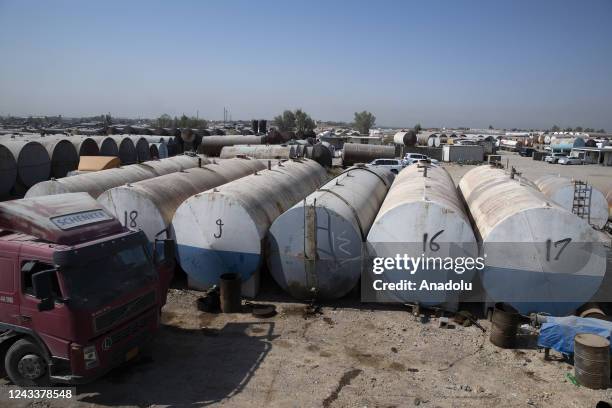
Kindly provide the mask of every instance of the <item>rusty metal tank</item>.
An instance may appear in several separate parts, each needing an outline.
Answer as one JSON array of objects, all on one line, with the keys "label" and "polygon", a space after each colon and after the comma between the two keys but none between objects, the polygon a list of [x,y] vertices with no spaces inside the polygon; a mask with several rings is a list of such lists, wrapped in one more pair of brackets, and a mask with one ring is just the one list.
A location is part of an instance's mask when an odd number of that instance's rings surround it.
[{"label": "rusty metal tank", "polygon": [[348,169],[279,216],[271,226],[268,235],[269,252],[267,257],[268,269],[275,280],[281,287],[295,298],[304,300],[319,299],[327,300],[341,298],[353,289],[359,280],[364,256],[364,240],[394,178],[393,173],[386,169],[371,167],[361,165]]},{"label": "rusty metal tank", "polygon": [[349,143],[345,143],[343,149],[342,158],[343,162],[343,166],[350,166],[357,163],[368,163],[375,159],[384,158],[395,158],[395,146],[373,145]]},{"label": "rusty metal tank", "polygon": [[223,136],[210,136],[204,137],[198,147],[198,153],[204,154],[208,156],[218,157],[220,155],[221,151],[224,146],[245,145],[257,145],[262,144],[263,136],[247,135],[227,135]]},{"label": "rusty metal tank", "polygon": [[578,333],[574,339],[574,369],[575,377],[579,384],[592,389],[607,389],[610,385],[610,341],[605,337],[590,333]]},{"label": "rusty metal tank", "polygon": [[50,180],[38,183],[29,189],[26,194],[26,198],[46,195],[50,195],[73,192],[87,192],[94,198],[96,198],[105,191],[111,188],[125,184],[139,181],[197,166],[201,163],[205,164],[209,162],[206,159],[188,156],[178,156],[156,161],[150,161],[142,164],[123,166],[123,167],[82,174],[55,180]]},{"label": "rusty metal tank", "polygon": [[394,136],[393,140],[395,144],[397,144],[407,146],[414,146],[417,142],[417,136],[415,132],[411,130],[407,131],[405,131],[397,132]]},{"label": "rusty metal tank", "polygon": [[246,282],[259,271],[265,252],[265,237],[272,222],[285,211],[319,187],[327,180],[326,170],[313,160],[301,159],[285,162],[269,170],[265,170],[193,196],[184,201],[175,212],[172,223],[178,249],[178,258],[182,268],[188,274],[190,286],[201,287],[218,284],[220,275],[226,273],[236,273],[241,275],[242,281]]},{"label": "rusty metal tank", "polygon": [[138,162],[143,162],[151,159],[150,155],[149,143],[146,137],[142,136],[130,136],[130,138],[134,144],[136,150],[137,158]]},{"label": "rusty metal tank", "polygon": [[15,159],[11,150],[10,150],[2,144],[2,141],[0,141],[0,197],[7,195],[11,191],[14,186],[16,182],[17,176],[17,163]]},{"label": "rusty metal tank", "polygon": [[99,156],[99,148],[97,142],[90,137],[72,136],[68,138],[76,149],[79,156]]},{"label": "rusty metal tank", "polygon": [[481,273],[481,280],[488,295],[493,301],[509,303],[521,313],[540,312],[561,316],[571,312],[589,300],[600,286],[606,269],[607,240],[584,220],[568,211],[513,173],[488,166],[479,166],[465,174],[459,184],[459,189],[467,205],[486,258],[486,267]]},{"label": "rusty metal tank", "polygon": [[230,158],[242,156],[252,157],[258,159],[291,159],[297,157],[297,145],[235,145],[233,146],[224,146],[221,150],[219,157],[222,158]]}]

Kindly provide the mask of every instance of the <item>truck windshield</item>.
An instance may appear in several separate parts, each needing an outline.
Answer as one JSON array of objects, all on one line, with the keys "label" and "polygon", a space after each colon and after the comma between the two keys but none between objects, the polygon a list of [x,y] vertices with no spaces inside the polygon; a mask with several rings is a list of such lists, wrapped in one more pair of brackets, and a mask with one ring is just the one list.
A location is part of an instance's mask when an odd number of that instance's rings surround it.
[{"label": "truck windshield", "polygon": [[129,292],[149,284],[155,280],[156,272],[143,246],[136,246],[122,250],[102,259],[93,259],[88,263],[74,267],[65,267],[61,270],[67,288],[70,307],[91,310],[96,309]]}]

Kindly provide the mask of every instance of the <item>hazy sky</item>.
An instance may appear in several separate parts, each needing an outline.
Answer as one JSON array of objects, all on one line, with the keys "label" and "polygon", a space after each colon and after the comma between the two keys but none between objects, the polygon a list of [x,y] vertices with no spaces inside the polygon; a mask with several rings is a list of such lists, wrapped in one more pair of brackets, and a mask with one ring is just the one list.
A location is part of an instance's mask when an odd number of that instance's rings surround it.
[{"label": "hazy sky", "polygon": [[374,1],[155,1],[0,1],[0,114],[79,116],[107,113],[117,116],[156,117],[163,113],[196,115],[210,119],[222,119],[224,105],[230,108],[233,119],[270,118],[287,108],[302,107],[316,119],[351,121],[355,110],[371,110],[376,116],[378,125],[411,126],[420,121],[424,126],[521,127],[579,126],[612,129],[612,0],[590,0]]}]

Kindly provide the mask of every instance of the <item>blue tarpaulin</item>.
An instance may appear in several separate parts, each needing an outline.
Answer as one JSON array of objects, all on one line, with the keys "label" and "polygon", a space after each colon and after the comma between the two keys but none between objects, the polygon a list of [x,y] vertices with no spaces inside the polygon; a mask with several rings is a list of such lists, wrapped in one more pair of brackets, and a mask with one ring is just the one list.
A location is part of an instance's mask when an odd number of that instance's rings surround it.
[{"label": "blue tarpaulin", "polygon": [[591,318],[583,318],[575,316],[568,316],[564,317],[546,317],[547,321],[541,326],[538,338],[538,347],[551,348],[561,353],[570,355],[574,353],[574,338],[577,334],[584,333],[591,333],[601,336],[610,340],[612,333],[612,322]]}]

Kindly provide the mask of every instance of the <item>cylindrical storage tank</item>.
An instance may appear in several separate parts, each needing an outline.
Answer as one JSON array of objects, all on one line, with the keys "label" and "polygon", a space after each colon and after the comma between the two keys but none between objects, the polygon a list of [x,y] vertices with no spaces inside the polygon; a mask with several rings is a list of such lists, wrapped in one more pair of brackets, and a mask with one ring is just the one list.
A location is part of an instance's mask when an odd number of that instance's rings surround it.
[{"label": "cylindrical storage tank", "polygon": [[422,132],[417,134],[417,141],[418,145],[425,146],[433,146],[433,141],[429,140],[432,139],[436,137],[436,135],[434,134],[422,133]]},{"label": "cylindrical storage tank", "polygon": [[417,137],[415,132],[413,131],[402,131],[395,134],[393,139],[395,144],[403,145],[408,146],[414,146],[417,142]]},{"label": "cylindrical storage tank", "polygon": [[189,156],[178,156],[157,161],[150,161],[145,164],[140,164],[82,174],[55,180],[44,181],[37,184],[28,190],[25,196],[26,198],[33,197],[74,192],[88,192],[94,199],[107,190],[128,183],[132,183],[189,168],[198,166],[200,162],[207,165],[208,160]]},{"label": "cylindrical storage tank", "polygon": [[98,197],[98,201],[112,214],[126,226],[143,230],[151,244],[159,233],[166,230],[167,234],[158,235],[159,238],[172,238],[172,232],[169,228],[176,209],[188,198],[195,194],[203,192],[256,172],[266,168],[265,164],[257,160],[242,158],[237,158],[207,164],[200,167],[196,167],[113,188],[106,191]]},{"label": "cylindrical storage tank", "polygon": [[220,275],[224,273],[239,273],[245,283],[260,268],[264,247],[264,239],[271,224],[278,216],[319,187],[326,179],[326,170],[313,160],[304,159],[297,161],[289,161],[274,167],[229,183],[212,190],[190,197],[177,209],[172,222],[178,248],[178,256],[182,269],[188,274],[191,285],[202,287],[218,283]]},{"label": "cylindrical storage tank", "polygon": [[128,135],[121,135],[119,136],[109,136],[114,139],[118,146],[118,156],[121,161],[122,165],[125,165],[137,163],[138,159],[136,148],[133,142]]},{"label": "cylindrical storage tank", "polygon": [[434,147],[439,146],[439,137],[436,135],[432,137],[427,138],[427,146],[430,147]]},{"label": "cylindrical storage tank", "polygon": [[375,159],[384,158],[395,158],[395,147],[391,146],[371,145],[363,144],[345,143],[343,149],[342,157],[343,161],[343,166],[350,166],[357,163],[368,163]]},{"label": "cylindrical storage tank", "polygon": [[169,157],[167,147],[165,143],[152,143],[148,146],[150,146],[150,155],[152,159],[163,159]]},{"label": "cylindrical storage tank", "polygon": [[46,149],[51,159],[51,173],[53,177],[58,178],[65,177],[68,172],[77,169],[79,164],[79,156],[73,144],[68,139],[50,138],[41,138],[40,141]]},{"label": "cylindrical storage tank", "polygon": [[0,139],[0,197],[8,194],[14,186],[16,182],[17,176],[17,164],[12,152],[6,147],[2,143],[4,142]]},{"label": "cylindrical storage tank", "polygon": [[[395,258],[397,254],[405,254],[416,259],[423,256],[455,259],[469,257],[474,258],[478,256],[477,243],[471,226],[455,187],[453,180],[443,167],[413,165],[405,168],[396,177],[367,236],[368,249],[371,257],[382,258]],[[407,276],[417,281],[426,280],[429,284],[463,281],[469,284],[476,271],[465,268],[446,269],[434,263],[426,267],[419,266],[414,272],[392,268],[384,271],[378,276],[388,282],[399,282]],[[381,301],[408,302],[416,301],[431,305],[458,301],[459,291],[432,290],[416,291],[403,290],[393,292],[387,291],[378,293]]]},{"label": "cylindrical storage tank", "polygon": [[108,136],[92,136],[91,139],[95,140],[99,148],[99,156],[104,156],[119,157],[119,149],[116,141],[112,137]]},{"label": "cylindrical storage tank", "polygon": [[460,191],[469,208],[472,220],[486,256],[486,267],[481,272],[481,282],[491,300],[512,304],[520,313],[543,312],[558,316],[570,313],[593,296],[601,284],[606,268],[606,250],[604,237],[583,220],[549,199],[534,187],[527,185],[516,177],[512,179],[504,170],[480,165],[465,174],[459,184]]},{"label": "cylindrical storage tank", "polygon": [[137,158],[138,162],[143,162],[151,159],[149,148],[149,144],[148,140],[144,137],[138,136],[130,136],[130,138],[134,144],[136,150]]},{"label": "cylindrical storage tank", "polygon": [[610,343],[608,339],[602,336],[590,333],[578,333],[574,339],[574,369],[575,377],[579,384],[591,389],[607,389],[610,385]]},{"label": "cylindrical storage tank", "polygon": [[438,147],[443,144],[447,144],[448,142],[448,138],[446,134],[442,134],[437,138],[436,147]]},{"label": "cylindrical storage tank", "polygon": [[73,136],[69,138],[76,150],[79,156],[99,156],[99,149],[98,145],[95,140],[90,137],[85,137]]},{"label": "cylindrical storage tank", "polygon": [[326,142],[316,143],[311,149],[305,149],[308,153],[308,157],[316,161],[321,165],[328,168],[332,166],[333,157],[333,153],[331,149],[330,150],[331,145]]},{"label": "cylindrical storage tank", "polygon": [[[583,217],[590,224],[595,226],[600,229],[607,223],[609,215],[608,203],[603,193],[592,185],[586,187],[591,190],[581,194],[579,187],[577,191],[572,179],[551,175],[545,175],[534,180],[534,183],[542,193],[568,211],[573,212],[574,205],[580,205],[584,207],[588,201],[590,204],[589,208],[582,208],[580,211],[585,214]],[[575,198],[576,194],[584,196],[585,200],[580,200],[575,203]]]},{"label": "cylindrical storage tank", "polygon": [[275,220],[268,233],[268,268],[277,283],[295,298],[304,300],[319,299],[336,299],[344,296],[355,287],[360,277],[363,258],[364,240],[393,180],[393,173],[386,169],[371,167],[360,165],[346,170],[340,175],[295,205]]},{"label": "cylindrical storage tank", "polygon": [[219,157],[222,158],[230,158],[242,156],[247,156],[259,159],[290,159],[296,157],[295,150],[295,146],[281,145],[236,145],[232,146],[224,146],[221,150]]},{"label": "cylindrical storage tank", "polygon": [[199,153],[215,157],[220,155],[221,150],[224,146],[245,145],[258,145],[262,144],[262,136],[246,135],[238,135],[236,136],[210,136],[203,138],[198,148],[198,153]]},{"label": "cylindrical storage tank", "polygon": [[567,138],[553,137],[550,142],[550,146],[553,151],[569,151],[573,148],[585,147],[585,140],[579,137],[573,138]]},{"label": "cylindrical storage tank", "polygon": [[17,165],[17,183],[25,187],[29,187],[41,181],[47,180],[50,176],[51,170],[51,162],[50,157],[45,147],[40,143],[33,141],[14,141],[2,141],[1,144],[12,153]]},{"label": "cylindrical storage tank", "polygon": [[168,136],[169,134],[170,133],[166,129],[159,127],[158,127],[154,129],[153,132],[154,135],[163,136]]}]

